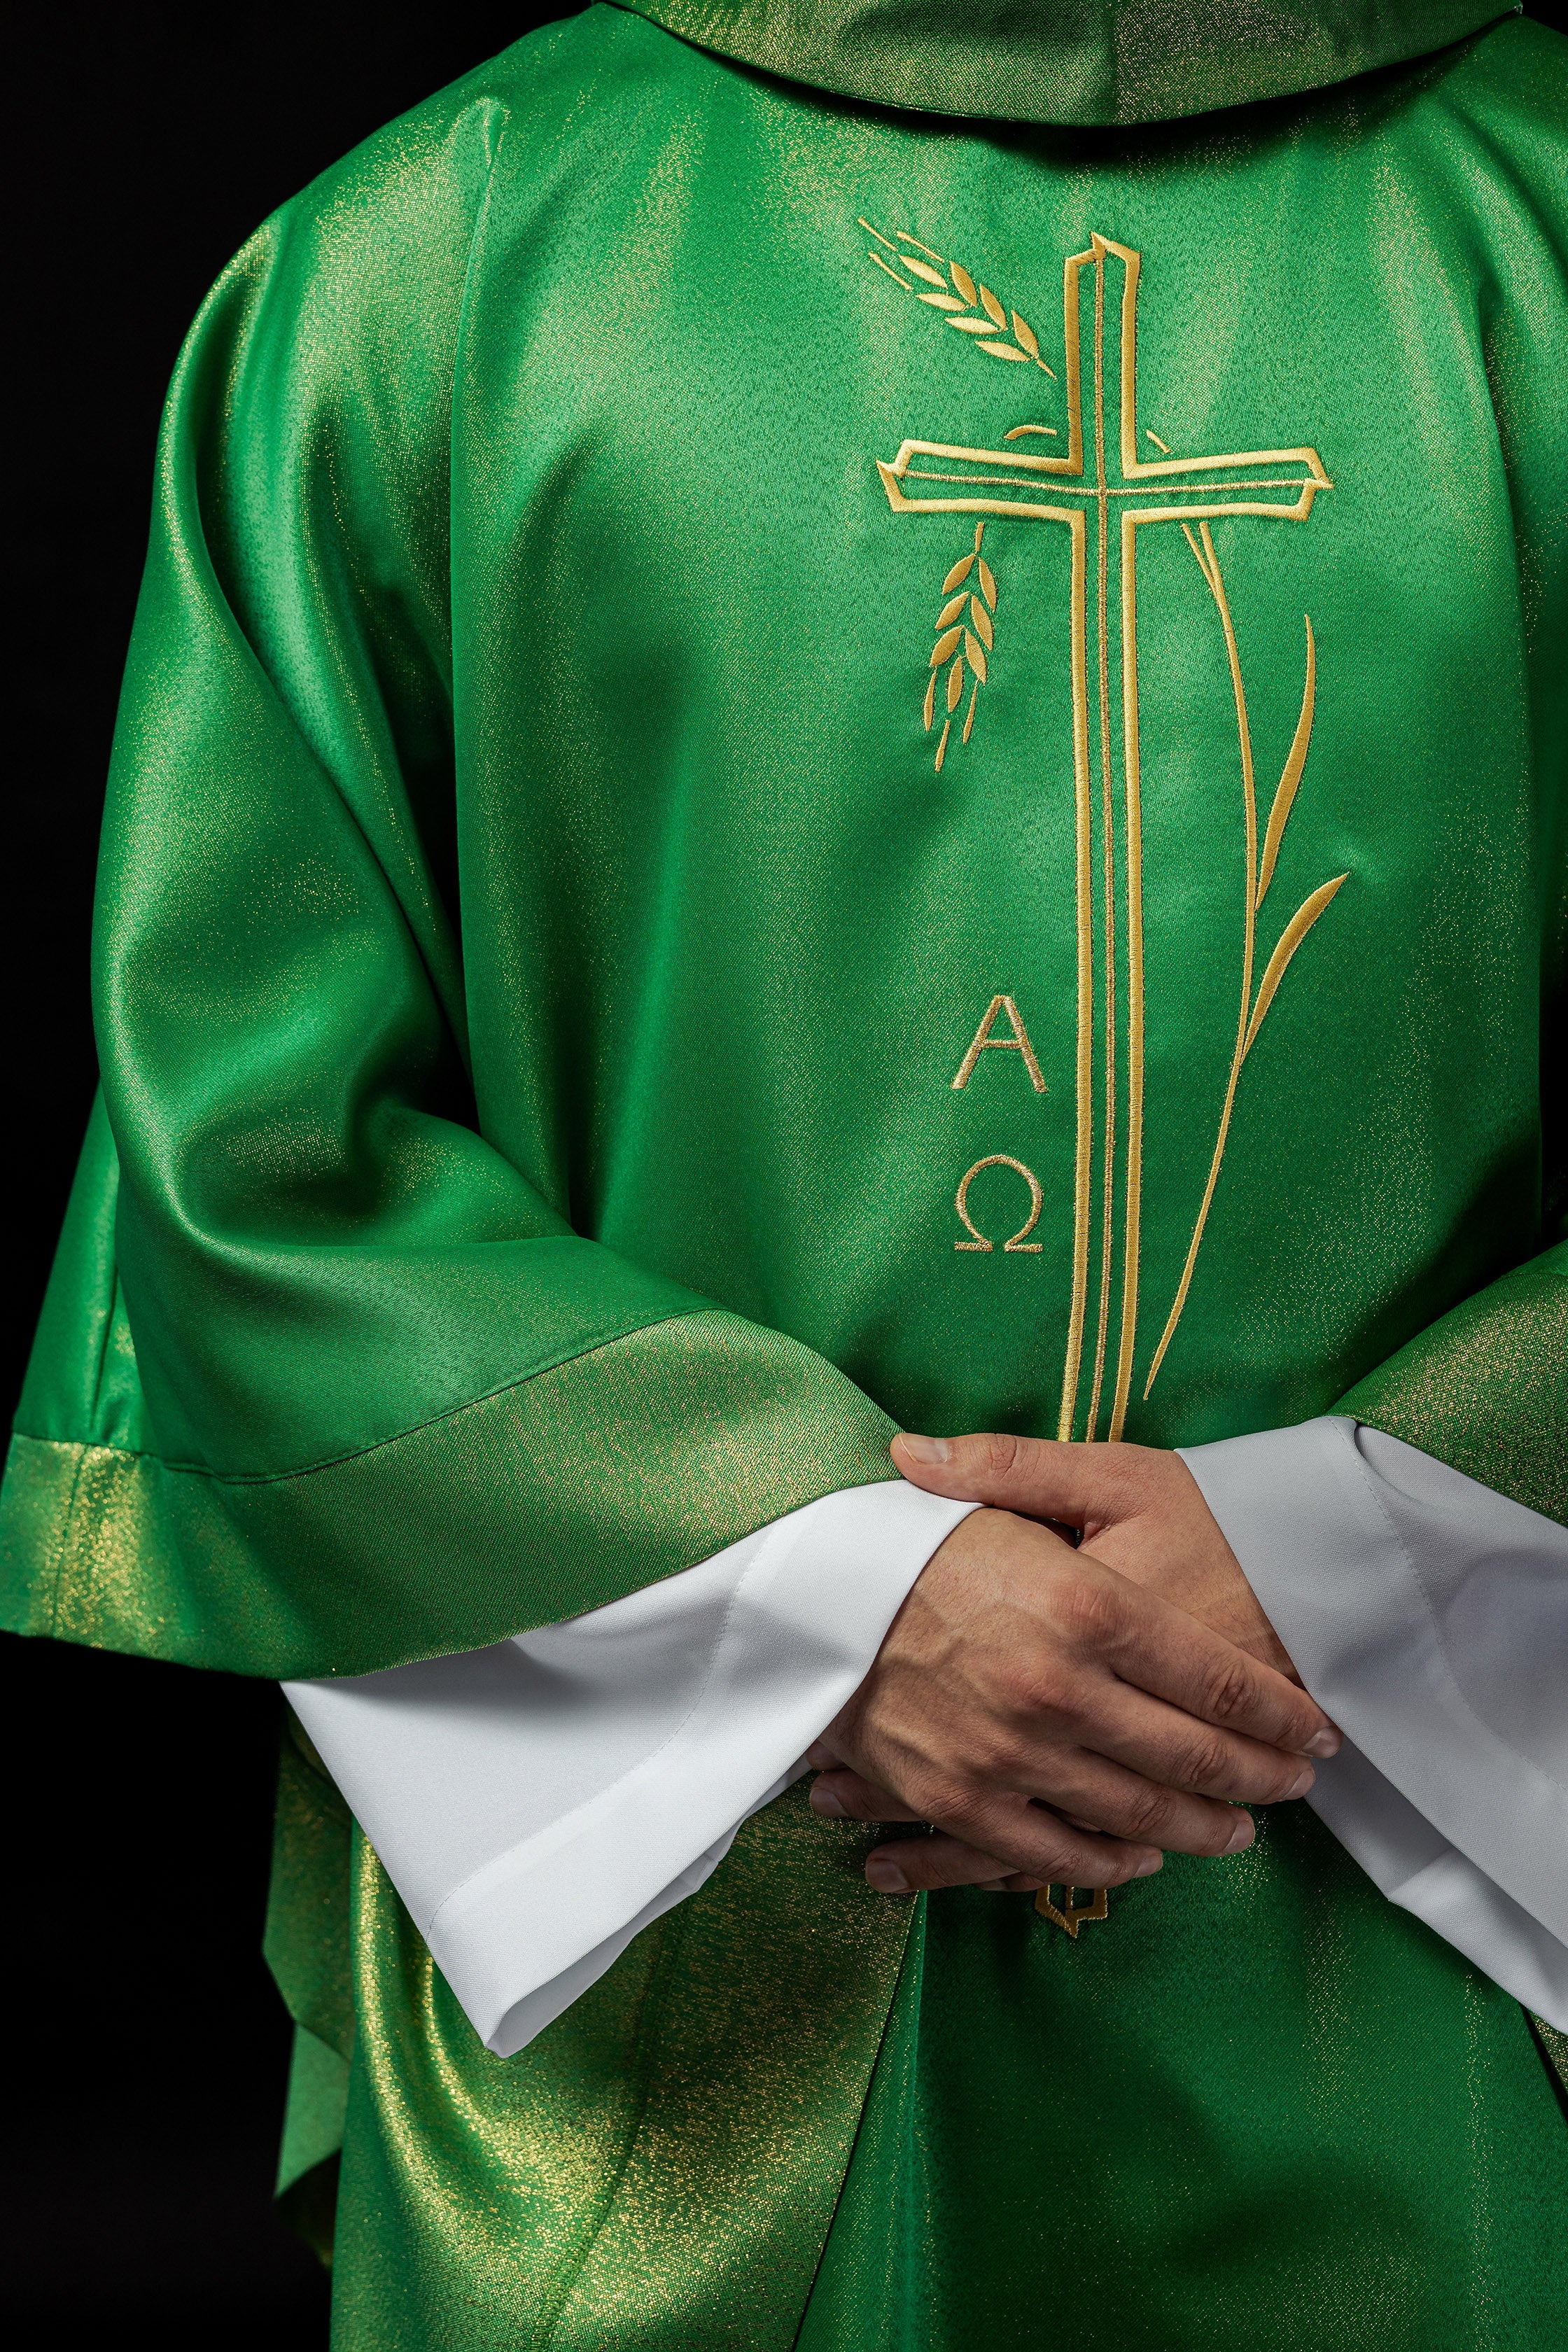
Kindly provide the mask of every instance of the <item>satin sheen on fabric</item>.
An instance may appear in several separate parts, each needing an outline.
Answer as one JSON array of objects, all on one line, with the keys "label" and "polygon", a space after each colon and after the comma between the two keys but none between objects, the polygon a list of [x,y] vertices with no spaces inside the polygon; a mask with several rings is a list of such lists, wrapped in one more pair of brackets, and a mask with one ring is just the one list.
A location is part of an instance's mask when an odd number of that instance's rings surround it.
[{"label": "satin sheen on fabric", "polygon": [[[487,1650],[348,1681],[288,1685],[288,1696],[476,2031],[499,2055],[519,2051],[604,1974],[641,1928],[705,1884],[746,1819],[805,1769],[795,1760],[868,1672],[888,1625],[929,1556],[968,1512],[899,1482],[825,1498],[676,1578],[578,1620]],[[1365,1744],[1319,1768],[1312,1806],[1377,1885],[1527,2006],[1568,2034],[1568,1531],[1375,1431],[1337,1418],[1193,1450],[1184,1456],[1322,1706]],[[1429,1605],[1435,1593],[1475,1720],[1434,1685]]]},{"label": "satin sheen on fabric", "polygon": [[[1317,453],[1331,487],[1309,520],[1151,530],[1139,560],[1141,1301],[1130,1318],[1126,1433],[1196,1445],[1346,1409],[1563,1517],[1562,1124],[1564,366],[1562,48],[1542,27],[1511,21],[1405,68],[1145,131],[959,126],[910,110],[837,103],[602,6],[521,45],[392,127],[259,231],[204,309],[173,387],[111,792],[97,919],[104,1108],[50,1294],[3,1496],[5,1622],[274,1676],[357,1674],[507,1638],[605,1604],[707,1559],[783,1513],[887,1474],[894,1423],[1051,1432],[1080,1259],[1075,1232],[1082,810],[1076,788],[1068,533],[998,515],[984,540],[998,591],[984,715],[935,770],[922,715],[942,582],[973,551],[975,516],[896,510],[878,463],[906,445],[1014,450],[1066,433],[1063,267],[1104,265],[1111,320],[1137,255],[1138,446]],[[984,2235],[950,2203],[942,2217],[953,2310],[994,2286],[1017,2330],[1039,2311],[1048,2256],[1077,2332],[1170,2351],[1156,2313],[1120,2335],[1137,2279],[1184,2281],[1182,2327],[1203,2348],[1346,2342],[1344,2245],[1359,2231],[1355,2325],[1394,2342],[1531,2351],[1558,2257],[1560,2118],[1517,2007],[1346,1864],[1301,1814],[1253,1869],[1169,1867],[1072,1947],[1017,1905],[983,1931],[930,1906],[916,2004],[931,2055],[972,2020],[971,2077],[1029,2086],[961,2144],[999,2217],[1028,2192],[1063,2216],[1026,2275],[976,2280]],[[911,1923],[858,1878],[864,1840],[814,1820],[793,1790],[578,2003],[511,2060],[483,2051],[366,1850],[347,1885],[356,2018],[335,2293],[340,2346],[789,2346],[848,2163]],[[1317,662],[1309,761],[1273,868],[1269,920],[1344,875],[1248,1052],[1180,1331],[1145,1399],[1149,1366],[1188,1254],[1235,1065],[1244,940],[1256,910],[1237,720],[1244,680],[1262,828],[1300,728],[1310,619]],[[1020,359],[991,352],[869,257],[902,232],[983,283]],[[1042,1202],[1027,1254],[957,1250],[993,1181]],[[1046,1091],[1017,1055],[952,1085],[987,1004],[1005,995],[1026,1023]],[[1237,2225],[1266,2212],[1271,2266],[1246,2311],[1218,2273]],[[337,1895],[310,1913],[295,1984],[345,1966]],[[1429,2297],[1487,2231],[1479,2301]],[[1093,2146],[1063,2126],[1063,2051]],[[1171,58],[1173,112],[1204,80]],[[1124,885],[1127,796],[1109,763]]]},{"label": "satin sheen on fabric", "polygon": [[1332,0],[1309,8],[1255,0],[966,0],[960,9],[942,0],[616,0],[709,50],[850,98],[954,116],[1084,127],[1148,123],[1321,87],[1435,51],[1510,12],[1477,0]]},{"label": "satin sheen on fabric", "polygon": [[805,1751],[857,1687],[921,1566],[974,1506],[931,1497],[899,1481],[825,1497],[680,1575],[587,1616],[482,1651],[346,1681],[288,1684],[286,1693],[477,2032],[499,2055],[520,2050],[613,1964],[635,1933],[700,1886],[728,1851],[742,1822],[801,1774]]}]

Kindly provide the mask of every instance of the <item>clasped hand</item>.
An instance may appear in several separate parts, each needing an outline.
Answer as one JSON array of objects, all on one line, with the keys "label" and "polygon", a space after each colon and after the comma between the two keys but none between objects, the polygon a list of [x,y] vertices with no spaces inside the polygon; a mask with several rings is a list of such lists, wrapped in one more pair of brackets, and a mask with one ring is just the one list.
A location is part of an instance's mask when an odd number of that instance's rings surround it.
[{"label": "clasped hand", "polygon": [[894,1441],[893,1458],[906,1478],[930,1492],[982,1503],[934,1552],[895,1619],[868,1676],[809,1755],[820,1770],[810,1800],[821,1813],[879,1822],[930,1822],[933,1835],[880,1845],[865,1864],[868,1882],[889,1894],[964,1884],[1021,1892],[1053,1884],[1107,1888],[1159,1869],[1163,1850],[1216,1857],[1250,1845],[1256,1827],[1238,1804],[1300,1797],[1313,1782],[1310,1758],[1332,1755],[1341,1735],[1305,1691],[1186,1466],[1175,1454],[1126,1444],[1059,1444],[995,1435],[934,1440],[904,1435]]}]

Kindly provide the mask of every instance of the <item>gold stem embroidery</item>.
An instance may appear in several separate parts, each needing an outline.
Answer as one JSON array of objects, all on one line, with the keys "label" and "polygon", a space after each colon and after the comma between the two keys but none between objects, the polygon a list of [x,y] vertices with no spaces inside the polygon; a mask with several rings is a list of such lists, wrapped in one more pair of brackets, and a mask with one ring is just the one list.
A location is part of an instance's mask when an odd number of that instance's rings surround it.
[{"label": "gold stem embroidery", "polygon": [[1258,864],[1255,773],[1244,683],[1235,630],[1216,551],[1206,520],[1197,539],[1186,523],[1183,530],[1215,604],[1224,635],[1237,715],[1244,797],[1246,862],[1241,992],[1237,1034],[1212,1159],[1187,1254],[1170,1314],[1153,1356],[1142,1396],[1148,1398],[1184,1312],[1224,1159],[1242,1069],[1293,955],[1349,875],[1342,874],[1312,892],[1289,921],[1271,954],[1254,999],[1257,916],[1273,877],[1286,825],[1295,800],[1309,751],[1315,705],[1316,677],[1315,643],[1310,619],[1306,618],[1307,656],[1302,704],[1295,733],[1266,826],[1261,867]]},{"label": "gold stem embroidery", "polygon": [[[1097,615],[1101,808],[1104,1045],[1100,1276],[1093,1372],[1085,1430],[1086,1442],[1095,1441],[1104,1379],[1113,1268],[1116,1132],[1116,915],[1115,819],[1110,690],[1109,574],[1110,553],[1106,503],[1102,495],[1097,540]],[[1102,487],[1106,481],[1103,385],[1104,334],[1104,264],[1095,273],[1094,344],[1096,479]]]},{"label": "gold stem embroidery", "polygon": [[[1071,553],[1070,598],[1070,656],[1075,809],[1075,894],[1077,945],[1077,1042],[1075,1080],[1074,1213],[1071,1294],[1058,1434],[1061,1441],[1071,1440],[1080,1372],[1089,1278],[1093,1139],[1093,928],[1092,797],[1087,669],[1087,518],[1080,513],[1068,516]],[[1068,365],[1077,362],[1076,317],[1068,323]]]},{"label": "gold stem embroidery", "polygon": [[1136,649],[1136,516],[1123,516],[1121,533],[1125,877],[1127,920],[1127,1132],[1123,1212],[1121,1312],[1115,1393],[1108,1436],[1112,1442],[1121,1439],[1129,1399],[1136,1331],[1140,1267],[1144,1073],[1144,999],[1139,685]]}]

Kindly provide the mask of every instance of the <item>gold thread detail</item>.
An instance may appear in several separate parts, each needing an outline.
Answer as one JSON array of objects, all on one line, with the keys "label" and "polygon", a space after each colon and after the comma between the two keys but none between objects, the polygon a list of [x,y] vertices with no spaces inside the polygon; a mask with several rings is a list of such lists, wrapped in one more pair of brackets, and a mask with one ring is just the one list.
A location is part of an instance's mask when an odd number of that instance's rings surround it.
[{"label": "gold thread detail", "polygon": [[974,1177],[989,1166],[1005,1166],[1023,1177],[1030,1189],[1031,1207],[1027,1219],[1003,1245],[1005,1254],[1040,1254],[1043,1244],[1026,1240],[1040,1215],[1044,1195],[1037,1176],[1023,1162],[1008,1155],[994,1153],[976,1161],[963,1175],[955,1196],[955,1207],[959,1217],[973,1239],[954,1243],[954,1250],[961,1253],[991,1253],[994,1246],[972,1220],[967,1206],[969,1189]]},{"label": "gold thread detail", "polygon": [[[1095,1146],[1095,809],[1090,772],[1087,621],[1087,530],[1094,515],[1106,695],[1102,701],[1100,827],[1109,847],[1110,891],[1101,910],[1108,971],[1104,1154],[1100,1183],[1102,1344],[1097,1345],[1090,1426],[1096,1430],[1109,1349],[1110,1282],[1116,1248],[1113,1221],[1119,1171],[1122,1203],[1121,1304],[1109,1436],[1119,1439],[1126,1423],[1137,1337],[1142,1218],[1145,1024],[1136,561],[1138,529],[1154,523],[1204,524],[1223,514],[1304,521],[1331,482],[1315,448],[1304,445],[1177,458],[1145,427],[1158,458],[1141,457],[1136,413],[1139,253],[1097,233],[1063,264],[1063,325],[1068,449],[1053,455],[906,439],[892,461],[875,460],[894,513],[963,513],[1060,523],[1069,530],[1078,1017],[1071,1287],[1058,1435],[1070,1438],[1076,1423],[1086,1328]],[[1105,415],[1104,273],[1110,259],[1121,265],[1114,481]],[[1092,479],[1086,459],[1080,310],[1084,270],[1093,272],[1099,327],[1093,383]],[[1107,747],[1111,615],[1119,610],[1121,756],[1121,845],[1115,840],[1115,776]],[[963,329],[983,351],[988,346],[983,290],[957,264],[947,264],[950,284],[976,316]],[[1309,902],[1271,973],[1273,989],[1321,908]],[[1281,835],[1300,773],[1276,798]],[[1120,963],[1125,971],[1123,1042],[1118,1047]],[[1119,1118],[1118,1072],[1125,1068],[1126,1124]],[[1055,428],[1012,427],[1009,443]],[[1120,572],[1118,600],[1109,578],[1113,550]],[[952,595],[963,566],[955,566],[943,593]],[[1247,882],[1257,894],[1256,841]],[[1118,900],[1126,929],[1118,957]]]},{"label": "gold thread detail", "polygon": [[891,265],[883,259],[881,256],[872,252],[868,256],[880,268],[905,291],[915,291]]},{"label": "gold thread detail", "polygon": [[1349,876],[1343,873],[1312,892],[1286,926],[1268,961],[1254,998],[1257,916],[1271,878],[1310,749],[1316,689],[1315,641],[1308,619],[1306,677],[1301,710],[1266,829],[1261,871],[1258,866],[1257,814],[1253,751],[1239,652],[1221,567],[1206,520],[1196,538],[1185,523],[1183,530],[1216,606],[1223,632],[1236,710],[1244,800],[1245,880],[1241,990],[1237,1030],[1208,1174],[1173,1301],[1152,1361],[1142,1396],[1148,1398],[1184,1311],[1224,1159],[1242,1069],[1289,963],[1307,935]]},{"label": "gold thread detail", "polygon": [[907,231],[897,231],[895,243],[861,217],[858,221],[906,269],[934,290],[927,294],[910,285],[878,254],[869,255],[907,291],[917,292],[921,300],[944,312],[947,325],[979,340],[975,347],[993,357],[1015,363],[1036,364],[1055,380],[1055,372],[1042,357],[1038,340],[1027,320],[1016,310],[1010,310],[989,287],[974,278],[961,264],[948,261]]},{"label": "gold thread detail", "polygon": [[1307,644],[1306,668],[1302,701],[1297,728],[1268,820],[1254,907],[1259,910],[1273,877],[1285,826],[1294,803],[1309,750],[1315,709],[1316,680],[1315,642],[1310,616],[1304,616]]},{"label": "gold thread detail", "polygon": [[[1076,1940],[1082,1924],[1108,1918],[1108,1891],[1104,1889],[1084,1889],[1063,1885],[1064,1904],[1060,1909],[1050,1901],[1051,1886],[1041,1887],[1036,1895],[1036,1912],[1064,1930],[1072,1940]],[[1079,1893],[1089,1893],[1093,1899],[1088,1906],[1077,1906],[1073,1899]]]},{"label": "gold thread detail", "polygon": [[[1014,999],[1009,994],[994,995],[952,1083],[952,1090],[963,1090],[968,1086],[983,1050],[1018,1051],[1037,1093],[1043,1094],[1048,1090],[1021,1015]],[[1013,1034],[1005,1038],[992,1035],[998,1014],[1005,1012]]]},{"label": "gold thread detail", "polygon": [[[1102,499],[1097,541],[1097,637],[1102,840],[1103,1105],[1100,1276],[1091,1386],[1085,1423],[1085,1440],[1093,1442],[1097,1433],[1106,1361],[1114,1255],[1114,1186],[1116,1147],[1116,954],[1117,950],[1114,785],[1110,702],[1109,599],[1109,537]],[[1094,317],[1095,460],[1098,481],[1106,481],[1103,387],[1104,272],[1102,260],[1095,271]]]},{"label": "gold thread detail", "polygon": [[976,526],[972,551],[952,564],[941,585],[944,602],[935,620],[936,638],[928,663],[929,676],[922,704],[922,721],[928,734],[935,723],[937,709],[937,672],[951,661],[944,694],[945,719],[935,757],[934,771],[941,773],[948,748],[952,718],[962,698],[967,674],[973,676],[973,685],[959,740],[967,745],[973,731],[979,688],[988,682],[990,656],[994,646],[994,614],[998,597],[994,573],[980,553],[985,528],[984,520]]}]

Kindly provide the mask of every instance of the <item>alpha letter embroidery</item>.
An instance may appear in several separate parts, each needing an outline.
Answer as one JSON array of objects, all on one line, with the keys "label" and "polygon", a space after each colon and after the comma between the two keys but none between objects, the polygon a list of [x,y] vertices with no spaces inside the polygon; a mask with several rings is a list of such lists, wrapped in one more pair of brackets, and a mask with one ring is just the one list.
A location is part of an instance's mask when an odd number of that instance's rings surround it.
[{"label": "alpha letter embroidery", "polygon": [[[1096,1437],[1109,1375],[1109,1437],[1122,1435],[1131,1394],[1138,1324],[1144,1102],[1143,891],[1136,564],[1139,529],[1175,521],[1185,532],[1221,617],[1240,729],[1247,837],[1242,1013],[1211,1171],[1173,1307],[1149,1373],[1151,1383],[1181,1318],[1223,1158],[1240,1070],[1290,960],[1345,877],[1321,886],[1287,926],[1253,995],[1255,927],[1306,756],[1316,668],[1310,639],[1308,696],[1258,857],[1250,748],[1235,638],[1209,522],[1226,516],[1304,522],[1330,480],[1316,449],[1304,446],[1174,458],[1151,431],[1158,459],[1140,457],[1136,371],[1140,253],[1099,235],[1064,262],[1063,310],[1068,451],[1055,456],[906,439],[892,460],[876,463],[894,514],[965,514],[1058,524],[1066,530],[1070,570],[1070,662],[1077,972],[1072,1277],[1058,1435]],[[892,241],[871,230],[885,252],[871,254],[879,268],[992,357],[1046,365],[1032,329],[994,294],[904,231]],[[940,660],[950,660],[948,710],[955,711],[963,686],[956,600]],[[1098,1220],[1098,1309],[1083,1407],[1092,1239]],[[1022,425],[1004,437],[1009,442],[1056,427]],[[1110,1370],[1112,1301],[1120,1261],[1120,1298]],[[954,588],[980,552],[975,550],[948,574]],[[937,656],[933,656],[926,714],[934,717]],[[1090,548],[1092,544],[1094,650],[1090,652]],[[1108,294],[1116,312],[1108,334]]]},{"label": "alpha letter embroidery", "polygon": [[[1010,995],[994,995],[952,1084],[953,1091],[967,1087],[982,1051],[1017,1051],[1021,1055],[1036,1093],[1046,1093],[1047,1086],[1018,1009]],[[992,1033],[999,1013],[1005,1012],[1013,1034],[994,1037]]]}]

